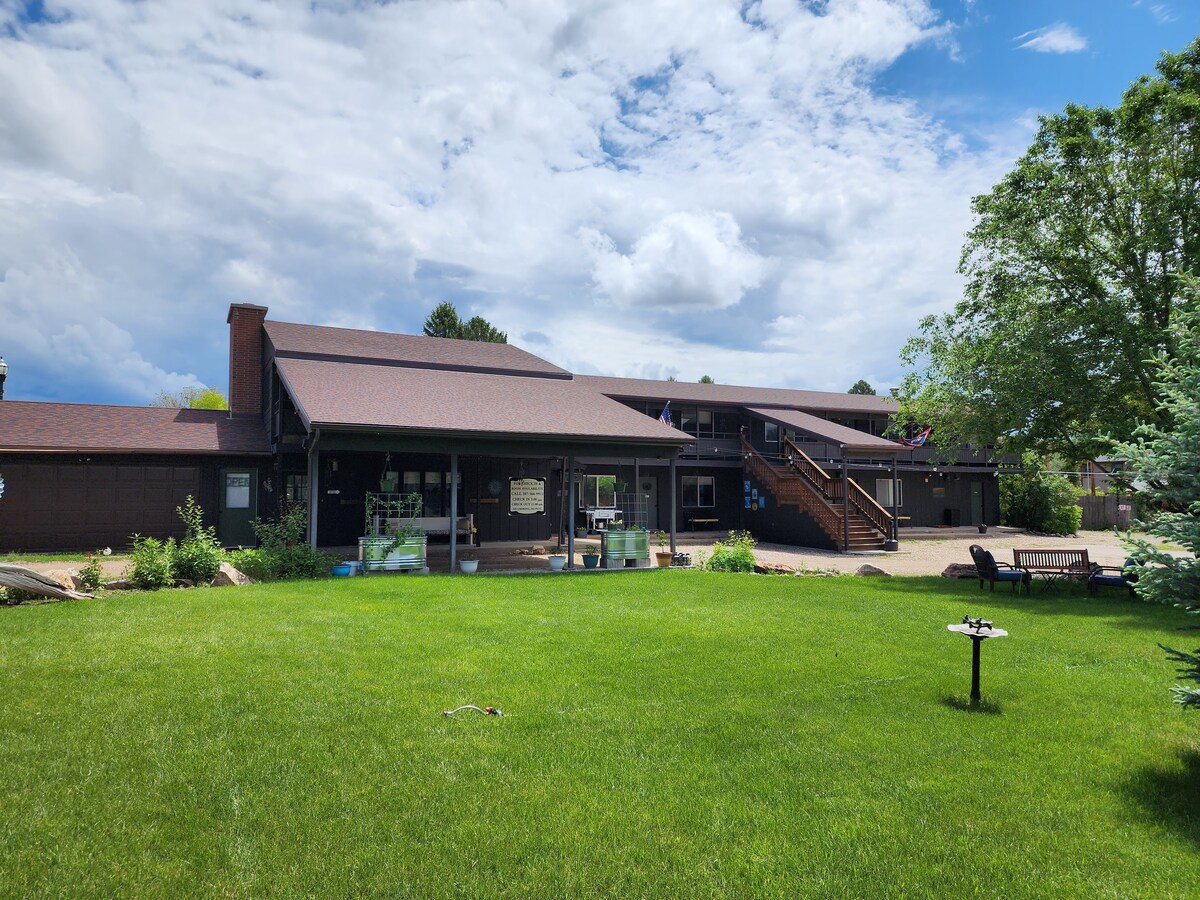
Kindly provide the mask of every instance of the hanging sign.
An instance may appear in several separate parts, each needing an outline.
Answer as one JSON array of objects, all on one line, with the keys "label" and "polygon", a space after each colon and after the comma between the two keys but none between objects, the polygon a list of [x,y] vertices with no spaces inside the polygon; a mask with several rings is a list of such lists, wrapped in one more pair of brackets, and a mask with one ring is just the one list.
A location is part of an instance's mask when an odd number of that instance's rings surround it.
[{"label": "hanging sign", "polygon": [[539,515],[545,513],[545,478],[515,478],[509,478],[509,493],[510,515]]}]

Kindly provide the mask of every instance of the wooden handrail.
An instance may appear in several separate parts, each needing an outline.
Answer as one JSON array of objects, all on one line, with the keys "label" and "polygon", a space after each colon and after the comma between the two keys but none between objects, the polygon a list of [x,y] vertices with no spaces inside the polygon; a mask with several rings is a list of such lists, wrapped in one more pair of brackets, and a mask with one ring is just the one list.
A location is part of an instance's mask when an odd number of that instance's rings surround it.
[{"label": "wooden handrail", "polygon": [[829,480],[830,476],[801,449],[789,438],[785,437],[784,440],[785,446],[789,448],[801,457],[825,480]]},{"label": "wooden handrail", "polygon": [[890,534],[892,517],[888,512],[852,479],[846,478],[850,488],[850,501],[859,512],[887,538]]},{"label": "wooden handrail", "polygon": [[867,492],[851,478],[848,478],[849,483],[861,493],[868,503],[880,512],[887,522],[892,519],[892,515]]}]

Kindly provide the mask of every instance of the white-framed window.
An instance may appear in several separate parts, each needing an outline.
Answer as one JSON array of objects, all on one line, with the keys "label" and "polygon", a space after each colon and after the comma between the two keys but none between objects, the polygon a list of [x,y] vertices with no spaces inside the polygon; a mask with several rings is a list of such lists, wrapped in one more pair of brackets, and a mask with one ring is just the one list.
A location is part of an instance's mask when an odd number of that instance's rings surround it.
[{"label": "white-framed window", "polygon": [[[884,479],[880,478],[875,480],[875,498],[878,503],[886,509],[892,508],[892,488],[893,482],[891,478]],[[895,483],[897,487],[896,507],[903,507],[903,482],[898,479]]]},{"label": "white-framed window", "polygon": [[588,475],[584,476],[579,486],[579,499],[578,504],[580,509],[593,508],[610,509],[615,507],[615,494],[616,476],[612,474],[594,475]]},{"label": "white-framed window", "polygon": [[683,507],[711,507],[715,506],[714,476],[682,476]]}]

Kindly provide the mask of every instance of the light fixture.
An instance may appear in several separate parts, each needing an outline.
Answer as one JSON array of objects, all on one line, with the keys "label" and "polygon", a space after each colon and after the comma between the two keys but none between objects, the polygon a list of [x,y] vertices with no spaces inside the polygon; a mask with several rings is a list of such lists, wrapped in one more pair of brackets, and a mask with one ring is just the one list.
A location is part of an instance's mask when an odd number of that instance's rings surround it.
[{"label": "light fixture", "polygon": [[0,400],[3,400],[3,390],[8,368],[7,364],[1,355],[0,358]]}]

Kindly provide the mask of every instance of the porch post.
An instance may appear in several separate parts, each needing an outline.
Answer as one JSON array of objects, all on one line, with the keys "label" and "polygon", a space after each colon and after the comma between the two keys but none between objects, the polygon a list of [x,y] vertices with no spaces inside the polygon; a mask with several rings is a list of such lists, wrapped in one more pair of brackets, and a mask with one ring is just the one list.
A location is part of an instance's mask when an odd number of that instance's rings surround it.
[{"label": "porch post", "polygon": [[567,456],[568,500],[568,507],[566,521],[566,525],[568,533],[568,557],[566,565],[567,569],[574,569],[574,551],[575,531],[574,524],[575,520],[576,498],[574,472],[574,456]]},{"label": "porch post", "polygon": [[849,518],[849,488],[848,459],[845,452],[844,446],[841,450],[842,456],[842,479],[843,501],[844,531],[844,541],[843,552],[849,552],[850,519]]},{"label": "porch post", "polygon": [[308,537],[310,545],[315,551],[317,547],[319,458],[318,447],[320,432],[318,428],[312,433],[308,451]]},{"label": "porch post", "polygon": [[450,515],[449,570],[451,574],[456,573],[457,551],[457,520],[458,516],[457,497],[458,467],[458,454],[453,452],[450,455],[451,473],[450,496]]},{"label": "porch post", "polygon": [[[633,460],[634,468],[633,482],[634,488],[634,493],[641,496],[639,459],[635,456]],[[649,511],[647,507],[646,513],[647,515],[647,520],[644,524],[649,530]]]},{"label": "porch post", "polygon": [[898,537],[898,480],[896,455],[892,454],[892,510],[892,524],[890,538],[885,542],[884,549],[890,551],[895,551],[899,550]]},{"label": "porch post", "polygon": [[671,458],[669,462],[670,498],[670,547],[673,555],[677,549],[677,525],[676,521],[677,517],[676,508],[676,458]]}]

